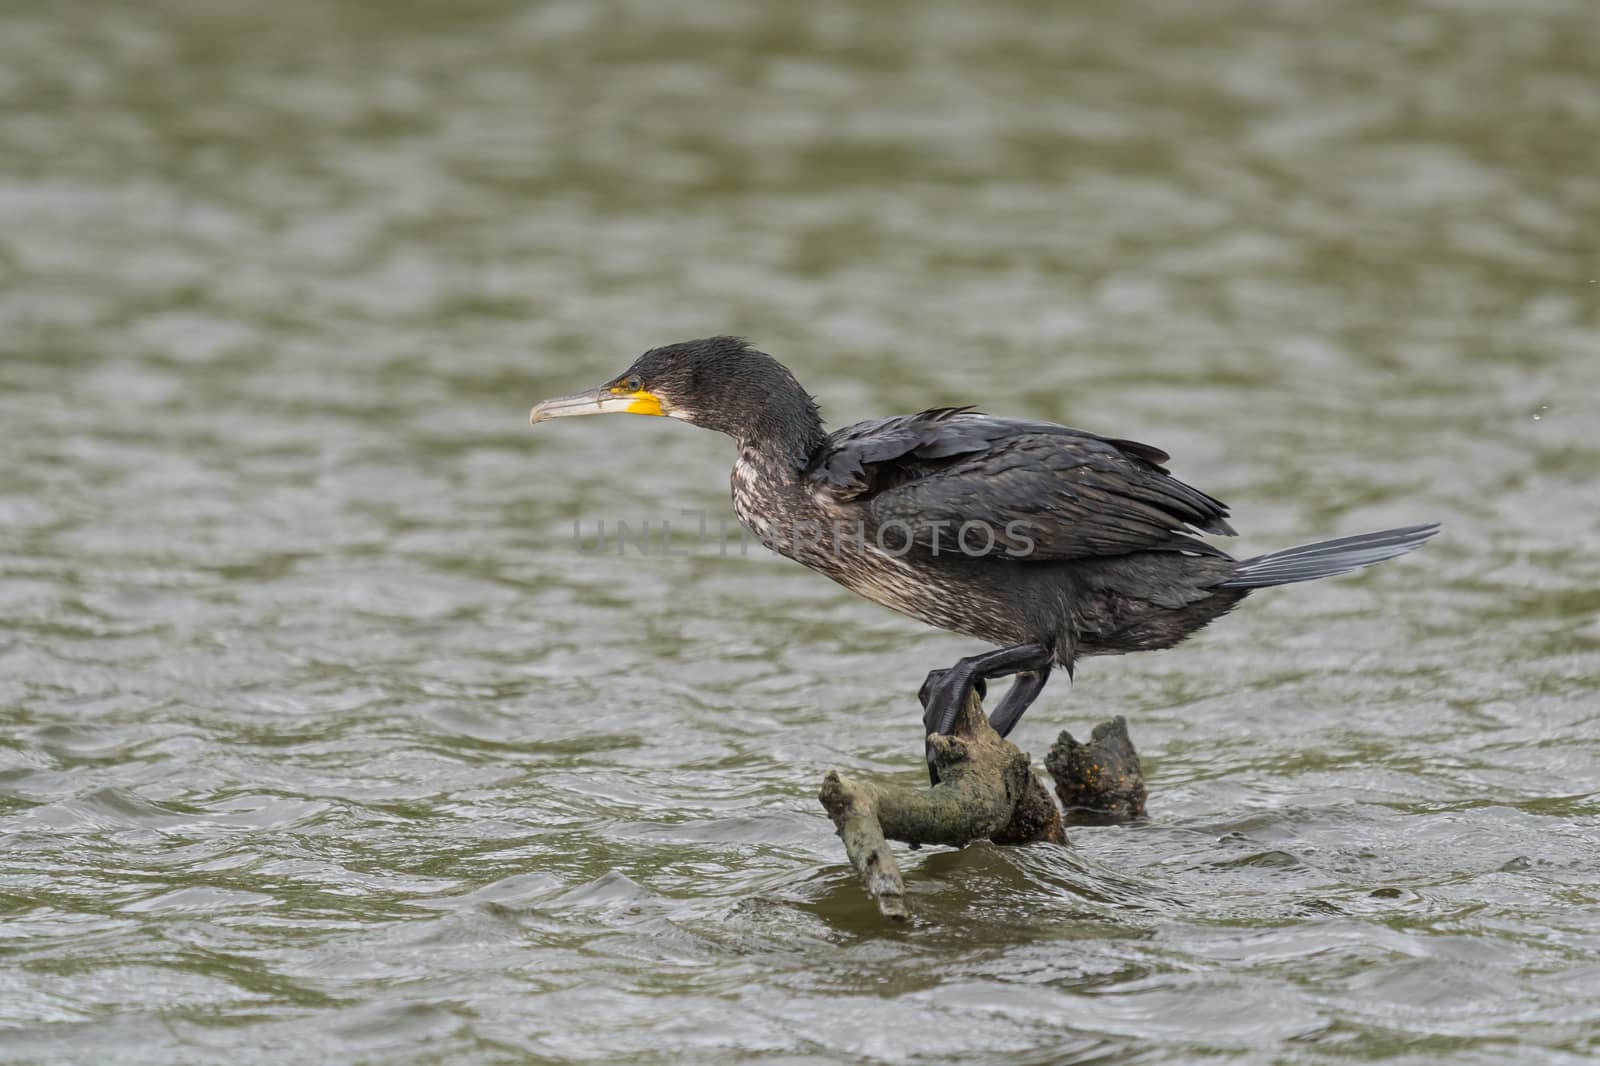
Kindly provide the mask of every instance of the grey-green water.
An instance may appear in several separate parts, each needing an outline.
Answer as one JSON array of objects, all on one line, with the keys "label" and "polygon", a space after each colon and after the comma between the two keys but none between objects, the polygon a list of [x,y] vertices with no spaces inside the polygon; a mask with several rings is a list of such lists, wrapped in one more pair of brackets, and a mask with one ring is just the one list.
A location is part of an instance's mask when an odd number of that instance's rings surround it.
[{"label": "grey-green water", "polygon": [[[1584,1061],[1600,1051],[1600,147],[1600,20],[1592,3],[978,5],[889,3],[89,3],[8,3],[0,36],[0,1060],[52,1062],[947,1061]],[[1435,518],[1447,532],[1422,553],[1359,577],[1265,593],[1180,650],[1084,664],[1075,688],[1054,684],[1019,732],[1037,757],[1058,730],[1125,712],[1152,776],[1149,825],[1074,830],[1072,848],[905,852],[917,922],[886,929],[852,878],[813,791],[829,766],[915,782],[920,772],[916,684],[974,646],[895,617],[784,561],[694,545],[683,507],[726,516],[728,442],[665,420],[617,419],[526,427],[529,402],[601,380],[650,344],[728,330],[747,334],[794,366],[835,422],[959,401],[1148,440],[1173,452],[1179,474],[1234,504],[1242,551]],[[687,556],[580,554],[571,523],[665,518]]]}]

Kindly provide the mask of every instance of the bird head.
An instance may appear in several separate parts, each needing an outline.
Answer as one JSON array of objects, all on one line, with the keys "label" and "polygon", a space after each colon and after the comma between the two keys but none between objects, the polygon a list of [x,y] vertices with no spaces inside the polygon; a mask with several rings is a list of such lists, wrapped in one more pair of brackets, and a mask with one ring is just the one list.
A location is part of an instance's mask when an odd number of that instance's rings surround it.
[{"label": "bird head", "polygon": [[672,417],[744,440],[752,440],[772,429],[797,428],[809,434],[821,424],[812,399],[785,366],[737,337],[720,336],[662,346],[643,353],[627,370],[592,390],[542,401],[531,408],[530,424],[558,417],[618,413]]}]

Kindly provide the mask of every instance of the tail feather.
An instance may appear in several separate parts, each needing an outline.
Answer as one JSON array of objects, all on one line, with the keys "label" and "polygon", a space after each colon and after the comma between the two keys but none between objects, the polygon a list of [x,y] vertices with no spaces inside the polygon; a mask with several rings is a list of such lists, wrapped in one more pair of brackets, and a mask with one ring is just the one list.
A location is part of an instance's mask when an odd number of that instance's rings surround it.
[{"label": "tail feather", "polygon": [[1438,523],[1425,524],[1351,536],[1294,547],[1243,561],[1233,575],[1217,585],[1224,588],[1259,588],[1328,577],[1375,564],[1413,551],[1437,533],[1440,527]]}]

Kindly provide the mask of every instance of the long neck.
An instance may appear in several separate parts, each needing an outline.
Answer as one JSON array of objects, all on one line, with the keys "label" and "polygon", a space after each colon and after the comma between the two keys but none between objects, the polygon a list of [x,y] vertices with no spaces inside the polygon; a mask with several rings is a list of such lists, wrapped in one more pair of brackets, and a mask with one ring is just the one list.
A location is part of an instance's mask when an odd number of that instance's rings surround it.
[{"label": "long neck", "polygon": [[764,417],[739,434],[737,439],[741,452],[760,454],[768,461],[764,464],[774,471],[793,477],[803,469],[825,437],[821,418],[814,406],[809,404],[803,409]]},{"label": "long neck", "polygon": [[769,469],[792,478],[803,468],[826,437],[820,413],[813,399],[787,369],[773,361],[757,407],[750,409],[731,433],[739,444],[741,453],[762,455]]}]

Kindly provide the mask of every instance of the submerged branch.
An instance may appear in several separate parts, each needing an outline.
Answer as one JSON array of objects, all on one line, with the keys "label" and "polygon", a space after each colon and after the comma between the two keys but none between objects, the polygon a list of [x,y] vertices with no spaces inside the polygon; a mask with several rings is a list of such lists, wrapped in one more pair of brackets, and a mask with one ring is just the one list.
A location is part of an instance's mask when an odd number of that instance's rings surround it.
[{"label": "submerged branch", "polygon": [[940,783],[929,789],[882,785],[857,781],[830,770],[823,783],[819,799],[835,824],[850,859],[884,915],[902,920],[908,917],[903,880],[887,840],[891,838],[914,845],[937,844],[958,847],[982,838],[1006,845],[1043,841],[1066,843],[1060,815],[1046,787],[1032,774],[1029,757],[992,730],[977,695],[971,694],[950,734],[929,737]]},{"label": "submerged branch", "polygon": [[1081,743],[1064,730],[1047,754],[1046,766],[1056,784],[1056,792],[1069,820],[1076,824],[1129,821],[1145,817],[1146,791],[1139,758],[1128,735],[1125,719],[1120,715],[1094,727],[1088,743]]}]

